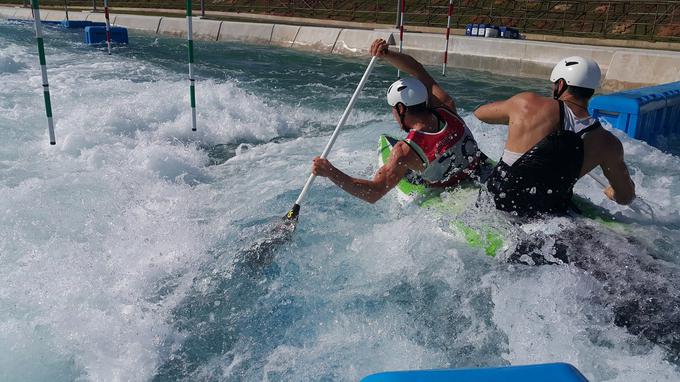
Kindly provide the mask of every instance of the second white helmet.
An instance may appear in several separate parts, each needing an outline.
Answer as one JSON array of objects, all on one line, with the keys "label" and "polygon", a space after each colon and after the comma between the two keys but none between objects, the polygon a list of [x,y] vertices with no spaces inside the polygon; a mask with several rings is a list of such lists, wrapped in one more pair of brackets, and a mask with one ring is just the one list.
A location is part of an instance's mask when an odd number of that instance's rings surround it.
[{"label": "second white helmet", "polygon": [[388,104],[393,107],[399,103],[401,103],[407,107],[425,103],[427,103],[429,96],[428,92],[424,84],[417,79],[410,77],[400,79],[395,82],[388,88],[387,95]]},{"label": "second white helmet", "polygon": [[576,56],[561,59],[554,68],[550,77],[550,81],[554,83],[563,78],[568,85],[591,89],[596,89],[600,86],[601,72],[598,64],[593,59]]}]

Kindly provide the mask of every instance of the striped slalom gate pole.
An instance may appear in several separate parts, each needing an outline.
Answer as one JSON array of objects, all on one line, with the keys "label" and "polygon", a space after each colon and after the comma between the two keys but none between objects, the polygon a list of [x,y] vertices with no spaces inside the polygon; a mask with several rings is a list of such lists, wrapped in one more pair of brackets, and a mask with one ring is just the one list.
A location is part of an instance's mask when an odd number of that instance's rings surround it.
[{"label": "striped slalom gate pole", "polygon": [[48,124],[50,143],[52,145],[56,145],[56,140],[54,130],[54,126],[51,103],[48,80],[45,56],[43,36],[42,32],[39,6],[40,8],[39,0],[31,0],[34,17],[37,44],[38,46],[39,57],[42,75],[43,88],[45,105]]},{"label": "striped slalom gate pole", "polygon": [[192,66],[194,62],[192,28],[192,0],[187,0],[186,3],[187,32],[188,40],[189,66],[190,95],[190,99],[192,115],[192,131],[197,131],[196,122],[196,113],[195,90],[195,80],[193,76],[193,70]]},{"label": "striped slalom gate pole", "polygon": [[[405,0],[401,0],[401,6],[400,27],[400,41],[399,52],[402,53],[403,51],[403,45],[404,25],[405,5]],[[398,68],[398,78],[400,78],[400,71]]]},{"label": "striped slalom gate pole", "polygon": [[108,54],[111,55],[111,37],[110,18],[109,13],[108,0],[104,0],[105,15],[106,27],[106,34],[107,44]]},{"label": "striped slalom gate pole", "polygon": [[444,60],[442,70],[442,76],[446,76],[447,63],[448,59],[448,52],[450,32],[451,22],[453,7],[453,0],[449,0],[448,15],[447,25],[445,46],[444,53]]},{"label": "striped slalom gate pole", "polygon": [[69,21],[68,3],[68,1],[66,0],[64,0],[65,16],[67,21]]}]

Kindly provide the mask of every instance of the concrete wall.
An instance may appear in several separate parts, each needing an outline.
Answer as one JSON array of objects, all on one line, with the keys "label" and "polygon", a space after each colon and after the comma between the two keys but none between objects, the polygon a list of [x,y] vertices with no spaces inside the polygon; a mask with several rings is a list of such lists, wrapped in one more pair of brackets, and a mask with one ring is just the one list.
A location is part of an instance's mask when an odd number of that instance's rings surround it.
[{"label": "concrete wall", "polygon": [[[203,20],[197,17],[192,18],[193,38],[197,40],[206,40],[217,41],[222,22],[214,20]],[[158,33],[176,36],[186,38],[187,34],[187,23],[186,18],[175,18],[163,17],[160,22]]]},{"label": "concrete wall", "polygon": [[264,24],[244,22],[229,22],[225,21],[222,25],[219,35],[218,41],[235,41],[259,44],[269,44],[274,26],[273,24]]},{"label": "concrete wall", "polygon": [[153,16],[124,15],[123,15],[117,15],[115,22],[115,26],[122,26],[134,29],[152,32],[157,33],[161,21],[161,17]]},{"label": "concrete wall", "polygon": [[304,26],[299,28],[300,29],[292,46],[299,49],[317,51],[327,53],[331,53],[339,36],[341,29],[337,28],[309,27]]},{"label": "concrete wall", "polygon": [[[105,15],[102,13],[87,13],[87,15],[84,20],[95,22],[106,22]],[[109,15],[109,20],[112,25],[116,23],[115,22],[116,15],[112,14]]]},{"label": "concrete wall", "polygon": [[[493,72],[499,74],[547,79],[554,65],[563,57],[577,55],[594,58],[603,70],[604,79],[603,86],[606,91],[650,85],[680,80],[680,52],[557,43],[539,41],[492,39],[457,36],[451,36],[449,40],[449,66]],[[266,44],[344,55],[367,55],[370,44],[376,38],[386,39],[398,46],[398,31],[393,29],[373,30],[347,29],[240,22],[202,20],[194,18],[194,38],[201,39]],[[186,22],[184,18],[128,15],[112,15],[113,24],[129,28],[186,37]],[[441,65],[443,61],[444,38],[442,34],[420,33],[405,33],[404,50],[426,65]],[[4,17],[32,19],[31,10],[23,8],[0,7],[0,14]],[[45,10],[42,14],[47,20],[62,20],[66,16],[60,11]],[[90,14],[85,17],[92,21],[103,21],[103,14]]]},{"label": "concrete wall", "polygon": [[633,50],[629,51],[618,51],[614,53],[609,69],[604,80],[603,87],[608,90],[615,91],[625,89],[652,85],[669,82],[680,81],[680,53],[673,52],[659,53],[654,53],[647,51],[642,51]]},{"label": "concrete wall", "polygon": [[0,18],[8,19],[13,18],[16,11],[16,9],[14,8],[4,7],[0,7]]},{"label": "concrete wall", "polygon": [[[66,15],[64,11],[50,10],[41,10],[41,19],[45,21],[61,21],[66,19]],[[69,12],[69,19],[73,18],[75,20],[81,18],[76,17],[72,17],[80,12]]]},{"label": "concrete wall", "polygon": [[376,31],[352,29],[343,29],[340,33],[333,49],[333,54],[338,54],[354,56],[360,56],[367,55],[369,51],[370,45],[375,39],[380,38],[392,43],[394,43],[394,39],[390,31]]},{"label": "concrete wall", "polygon": [[282,25],[276,24],[273,29],[270,44],[285,47],[291,47],[293,44],[300,30],[300,26]]},{"label": "concrete wall", "polygon": [[[20,9],[15,9],[15,11],[13,15],[13,18],[20,19],[33,19],[32,13],[32,9],[22,8],[18,8]],[[41,18],[42,16],[42,11],[41,13]]]}]

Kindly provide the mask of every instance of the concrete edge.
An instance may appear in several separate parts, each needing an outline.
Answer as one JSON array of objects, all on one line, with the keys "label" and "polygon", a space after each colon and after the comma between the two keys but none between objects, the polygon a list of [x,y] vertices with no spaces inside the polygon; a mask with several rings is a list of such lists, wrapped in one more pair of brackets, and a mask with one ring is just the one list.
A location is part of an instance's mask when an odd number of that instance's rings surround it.
[{"label": "concrete edge", "polygon": [[[538,41],[490,39],[459,36],[451,36],[449,42],[449,66],[490,72],[505,75],[538,78],[547,78],[553,65],[563,57],[577,54],[595,59],[603,70],[603,90],[616,90],[680,80],[680,52],[559,43]],[[218,23],[216,32],[207,34],[210,40],[221,41],[239,41],[247,43],[268,44],[324,53],[354,56],[367,54],[369,44],[374,38],[399,39],[395,29],[374,30],[225,21],[212,21]],[[440,34],[406,33],[404,40],[404,50],[426,65],[441,65],[443,58],[443,39]],[[113,17],[112,24],[157,33],[181,35],[181,22],[185,18],[118,14]],[[16,18],[32,19],[31,9],[0,7],[0,14]],[[64,12],[47,10],[44,19],[49,20],[60,17]],[[176,25],[170,30],[161,30],[161,24]],[[230,30],[224,28],[229,26],[240,27]],[[640,73],[643,66],[645,73]]]}]

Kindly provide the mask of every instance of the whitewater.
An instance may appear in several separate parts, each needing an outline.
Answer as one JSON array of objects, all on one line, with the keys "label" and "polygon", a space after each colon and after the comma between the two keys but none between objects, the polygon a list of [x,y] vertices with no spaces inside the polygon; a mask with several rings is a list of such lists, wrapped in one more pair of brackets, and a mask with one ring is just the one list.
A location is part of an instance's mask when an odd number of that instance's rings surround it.
[{"label": "whitewater", "polygon": [[[196,41],[198,132],[191,131],[185,40],[132,32],[130,46],[117,46],[109,57],[104,47],[85,46],[79,33],[46,27],[45,45],[56,127],[57,146],[49,146],[34,32],[30,23],[0,21],[0,352],[0,381],[356,381],[367,374],[387,370],[492,366],[560,361],[573,363],[592,381],[680,381],[680,158],[619,134],[638,193],[654,208],[655,218],[608,201],[595,181],[587,178],[577,183],[576,192],[627,222],[625,230],[611,230],[589,219],[552,218],[513,227],[501,214],[483,206],[469,213],[470,224],[494,224],[513,228],[517,239],[540,236],[548,258],[555,238],[567,244],[573,263],[537,266],[486,256],[453,232],[445,215],[411,205],[403,206],[392,193],[373,206],[351,197],[325,179],[318,179],[305,200],[295,234],[260,262],[252,262],[244,255],[293,204],[309,173],[312,158],[320,154],[370,59],[312,54],[272,47]],[[386,87],[397,77],[394,68],[378,65],[328,159],[353,176],[370,177],[377,169],[376,146],[380,133],[400,134],[384,98]],[[480,123],[471,113],[478,105],[526,90],[548,93],[548,81],[513,78],[450,68],[448,77],[435,77],[453,97],[483,150],[493,158],[500,157],[506,129]]]}]

